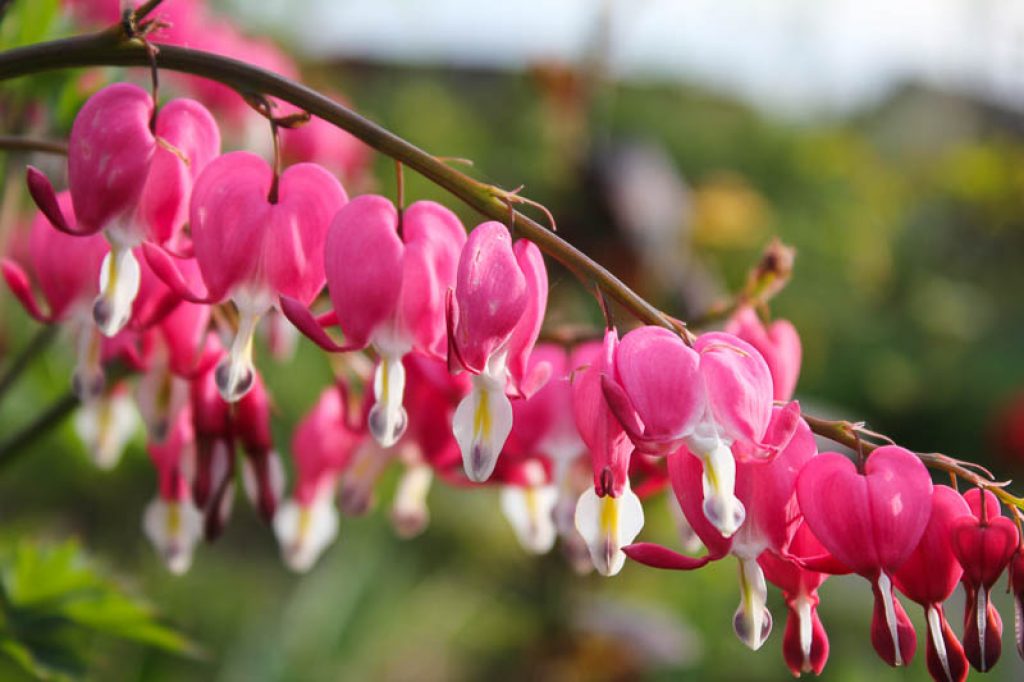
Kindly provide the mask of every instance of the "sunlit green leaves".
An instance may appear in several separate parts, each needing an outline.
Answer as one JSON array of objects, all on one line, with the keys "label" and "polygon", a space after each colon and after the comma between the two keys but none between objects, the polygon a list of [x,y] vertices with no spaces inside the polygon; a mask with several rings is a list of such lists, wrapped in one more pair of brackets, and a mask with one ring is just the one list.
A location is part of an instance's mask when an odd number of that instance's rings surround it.
[{"label": "sunlit green leaves", "polygon": [[197,649],[185,636],[159,622],[152,608],[138,599],[127,594],[86,559],[77,543],[71,541],[46,548],[24,540],[13,547],[0,550],[0,653],[31,675],[41,679],[67,679],[83,675],[87,669],[91,641],[98,635],[125,639],[186,655],[197,655]]}]

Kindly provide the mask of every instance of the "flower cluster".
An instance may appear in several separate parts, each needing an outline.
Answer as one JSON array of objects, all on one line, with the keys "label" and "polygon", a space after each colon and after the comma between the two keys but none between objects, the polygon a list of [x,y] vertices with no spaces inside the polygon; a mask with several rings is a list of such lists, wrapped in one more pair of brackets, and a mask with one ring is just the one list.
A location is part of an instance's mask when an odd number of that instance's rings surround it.
[{"label": "flower cluster", "polygon": [[[26,182],[38,209],[22,257],[2,260],[2,276],[29,314],[41,322],[66,325],[75,336],[78,358],[71,385],[82,402],[78,428],[101,467],[115,464],[137,408],[145,424],[158,492],[144,513],[143,529],[173,572],[188,570],[197,541],[221,535],[233,507],[235,468],[240,465],[245,494],[277,537],[286,564],[307,571],[339,532],[339,512],[352,517],[370,509],[379,477],[394,462],[404,467],[391,510],[395,531],[406,538],[424,531],[430,517],[426,499],[434,477],[456,488],[499,486],[501,509],[525,550],[545,554],[560,540],[573,568],[613,576],[628,559],[659,568],[691,571],[734,555],[739,564],[740,602],[732,623],[739,640],[756,650],[769,638],[768,583],[781,589],[789,612],[781,649],[793,675],[822,672],[830,647],[817,609],[819,588],[829,575],[852,573],[867,579],[875,601],[870,638],[880,657],[895,667],[911,662],[917,639],[897,592],[926,611],[926,666],[936,680],[965,680],[969,667],[987,672],[999,659],[1002,623],[988,596],[1006,570],[1019,608],[1024,610],[1024,553],[1018,528],[990,491],[935,485],[918,455],[892,444],[852,458],[819,448],[793,394],[800,371],[801,338],[787,321],[765,325],[755,308],[740,304],[722,330],[693,335],[645,325],[621,335],[610,323],[603,337],[571,346],[538,342],[548,300],[548,275],[540,249],[493,221],[467,231],[452,211],[428,200],[401,207],[376,194],[349,197],[337,175],[351,179],[354,165],[323,159],[323,145],[308,140],[285,145],[286,170],[249,151],[223,152],[218,119],[237,127],[251,112],[234,94],[185,79],[196,95],[159,105],[143,88],[120,82],[97,91],[80,110],[70,133],[66,191],[58,193],[44,173],[29,167]],[[276,452],[270,426],[271,402],[254,353],[254,337],[266,327],[272,351],[287,358],[292,328],[344,363],[295,430],[285,459]],[[644,528],[643,498],[667,488],[675,495],[686,553],[636,539]],[[172,43],[210,40],[197,3],[170,35]],[[953,631],[942,606],[960,583],[967,596],[961,639]],[[132,389],[104,372],[115,364],[138,376]]]}]

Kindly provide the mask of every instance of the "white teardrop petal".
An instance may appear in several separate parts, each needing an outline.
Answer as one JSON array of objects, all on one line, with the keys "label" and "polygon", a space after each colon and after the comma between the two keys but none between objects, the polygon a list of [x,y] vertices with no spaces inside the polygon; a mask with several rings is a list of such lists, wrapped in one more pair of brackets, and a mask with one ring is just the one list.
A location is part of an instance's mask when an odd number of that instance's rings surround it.
[{"label": "white teardrop petal", "polygon": [[368,415],[368,424],[370,432],[382,447],[390,447],[396,444],[404,433],[408,422],[406,412],[403,406],[403,400],[405,381],[405,371],[402,361],[402,356],[383,355],[375,371],[374,382],[374,393],[376,400]]},{"label": "white teardrop petal", "polygon": [[134,301],[138,293],[141,280],[141,272],[139,264],[130,248],[114,244],[104,258],[100,273],[100,293],[93,305],[93,318],[97,326],[104,335],[110,337],[114,336],[122,330],[130,320]]},{"label": "white teardrop petal", "polygon": [[503,486],[500,493],[500,500],[502,512],[512,527],[518,540],[524,549],[533,554],[544,554],[551,550],[554,545],[557,534],[557,530],[554,519],[554,511],[558,498],[557,487],[551,484],[532,486]]},{"label": "white teardrop petal", "polygon": [[168,501],[158,497],[147,505],[143,519],[143,530],[171,572],[177,575],[185,573],[191,566],[194,548],[201,536],[202,528],[202,514],[188,501]]},{"label": "white teardrop petal", "polygon": [[622,548],[632,542],[642,529],[644,521],[643,509],[639,499],[627,485],[619,497],[606,496],[599,498],[592,487],[588,487],[578,499],[575,518],[577,530],[587,543],[594,566],[601,575],[611,576],[617,574],[622,568],[626,558]]},{"label": "white teardrop petal", "polygon": [[273,521],[273,528],[281,549],[282,558],[290,569],[297,572],[306,572],[312,567],[323,552],[337,537],[339,526],[339,516],[332,499],[332,491],[327,487],[316,496],[311,504],[307,506],[300,505],[293,499],[289,499],[279,506]]},{"label": "white teardrop petal", "polygon": [[453,431],[462,453],[465,473],[470,480],[481,483],[487,480],[492,474],[499,456],[511,431],[513,418],[512,406],[502,387],[486,375],[473,377],[473,389],[459,404],[453,418]]}]

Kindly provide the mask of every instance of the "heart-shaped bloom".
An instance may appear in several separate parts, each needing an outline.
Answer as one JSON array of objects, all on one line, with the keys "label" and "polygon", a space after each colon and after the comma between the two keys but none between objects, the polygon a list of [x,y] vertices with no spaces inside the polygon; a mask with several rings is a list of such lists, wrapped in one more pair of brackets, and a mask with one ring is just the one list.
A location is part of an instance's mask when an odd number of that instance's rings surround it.
[{"label": "heart-shaped bloom", "polygon": [[202,533],[202,516],[192,503],[189,486],[183,470],[183,465],[193,457],[192,449],[194,445],[190,414],[188,408],[180,413],[165,443],[148,445],[148,451],[158,475],[158,495],[146,508],[143,519],[144,531],[172,573],[179,574],[186,572],[191,565],[193,550]]},{"label": "heart-shaped bloom", "polygon": [[416,202],[399,215],[392,203],[382,196],[368,195],[355,198],[335,215],[327,236],[323,260],[334,313],[347,342],[344,347],[333,343],[303,306],[291,299],[282,299],[282,309],[305,334],[329,351],[355,350],[372,345],[380,357],[374,381],[374,392],[378,399],[367,416],[370,432],[384,448],[397,443],[407,425],[407,414],[403,406],[405,377],[401,359],[412,350],[442,359],[446,350],[445,302],[448,289],[455,285],[457,263],[466,238],[464,229],[455,214],[435,202]]},{"label": "heart-shaped bloom", "polygon": [[[715,332],[702,335],[691,349],[673,331],[649,325],[632,331],[624,337],[615,354],[615,381],[608,377],[602,383],[609,405],[638,449],[649,454],[668,454],[683,444],[702,461],[704,472],[704,514],[727,537],[741,526],[746,512],[734,493],[736,460],[771,458],[787,445],[799,422],[799,409],[794,403],[779,411],[772,412],[772,381],[770,370],[758,351],[746,342],[730,334]],[[772,419],[779,421],[769,429]]]},{"label": "heart-shaped bloom", "polygon": [[136,85],[119,83],[105,87],[87,101],[76,117],[69,137],[68,182],[76,219],[70,221],[58,202],[50,181],[39,171],[29,167],[28,184],[33,198],[55,228],[70,234],[89,235],[102,231],[112,247],[97,273],[101,291],[93,307],[94,320],[104,334],[112,337],[128,323],[140,282],[140,267],[132,250],[145,240],[179,249],[180,231],[186,220],[193,180],[220,151],[220,133],[212,116],[200,103],[187,99],[172,100],[156,113],[151,95]]},{"label": "heart-shaped bloom", "polygon": [[787,401],[791,399],[799,377],[802,355],[802,347],[799,335],[795,327],[788,320],[775,320],[766,327],[752,308],[744,306],[735,313],[726,325],[725,331],[743,339],[759,351],[769,367],[773,382],[773,390],[774,400]]},{"label": "heart-shaped bloom", "polygon": [[993,493],[973,488],[964,495],[971,512],[956,519],[951,526],[951,547],[963,569],[962,579],[967,598],[965,607],[963,644],[968,659],[973,667],[981,672],[987,672],[995,665],[1001,654],[1002,620],[990,600],[991,588],[1009,564],[1018,547],[1020,539],[1016,525],[1008,518],[1000,515],[1000,504]]},{"label": "heart-shaped bloom", "polygon": [[[525,485],[506,486],[502,492],[502,505],[506,516],[517,529],[517,535],[528,550],[537,553],[548,552],[558,535],[569,541],[578,537],[573,520],[576,503],[580,493],[569,476],[570,468],[587,451],[574,422],[571,382],[573,370],[589,361],[601,346],[593,344],[569,353],[563,347],[553,344],[538,344],[530,355],[526,373],[531,373],[546,365],[551,376],[547,383],[529,398],[513,401],[513,426],[503,452],[502,462],[507,458],[523,461]],[[550,475],[537,475],[540,469],[550,468]]]},{"label": "heart-shaped bloom", "polygon": [[941,604],[952,595],[963,573],[952,547],[952,529],[960,517],[971,517],[970,509],[961,495],[948,486],[935,485],[932,494],[932,512],[926,529],[915,549],[903,563],[893,577],[896,588],[925,609],[927,627],[926,664],[933,679],[949,682],[964,682],[968,673],[968,661],[963,648],[950,627]]},{"label": "heart-shaped bloom", "polygon": [[324,550],[336,537],[338,529],[338,514],[333,502],[339,476],[347,465],[361,435],[349,425],[347,391],[342,383],[324,390],[317,403],[296,428],[292,442],[292,450],[296,471],[296,478],[293,496],[280,505],[274,518],[273,525],[285,562],[292,570],[303,572],[309,569]]},{"label": "heart-shaped bloom", "polygon": [[609,409],[601,383],[609,374],[614,378],[615,367],[614,360],[619,341],[616,330],[607,330],[602,346],[590,349],[587,368],[577,372],[572,383],[573,415],[581,437],[589,452],[593,473],[593,485],[586,488],[577,501],[575,515],[576,528],[587,544],[593,564],[599,573],[608,576],[615,575],[622,569],[626,556],[621,550],[639,534],[644,522],[643,509],[639,498],[630,487],[629,472],[634,446],[618,421]]},{"label": "heart-shaped bloom", "polygon": [[547,380],[549,368],[545,365],[527,375],[528,358],[539,333],[546,306],[548,290],[547,274],[540,250],[530,241],[520,240],[513,245],[507,229],[498,222],[486,222],[473,230],[461,254],[454,293],[448,298],[449,365],[455,372],[464,370],[472,374],[472,389],[458,407],[453,420],[453,429],[462,453],[466,475],[471,481],[482,482],[489,478],[512,427],[513,415],[508,395],[527,398]]},{"label": "heart-shaped bloom", "polygon": [[239,311],[239,325],[228,355],[217,368],[216,381],[226,401],[236,402],[252,387],[255,375],[252,360],[252,341],[257,322],[282,295],[308,306],[325,282],[322,254],[329,221],[348,199],[338,180],[317,165],[301,164],[287,168],[278,180],[276,197],[270,195],[275,176],[268,162],[249,152],[233,152],[214,159],[196,180],[190,206],[190,221],[195,257],[208,292],[203,294],[193,291],[167,253],[146,244],[146,257],[155,272],[183,299],[198,303],[220,302],[230,297]]},{"label": "heart-shaped bloom", "polygon": [[916,548],[927,526],[931,513],[932,482],[926,468],[914,454],[898,446],[884,446],[872,451],[860,472],[850,459],[838,453],[824,453],[810,460],[801,470],[796,487],[799,505],[812,532],[835,558],[871,582],[876,602],[871,631],[872,642],[877,652],[889,665],[900,666],[908,664],[917,645],[914,630],[898,599],[893,595],[891,577]]},{"label": "heart-shaped bloom", "polygon": [[245,457],[242,471],[244,488],[248,498],[264,521],[269,524],[273,522],[278,502],[282,495],[284,486],[284,474],[279,455],[275,450],[270,427],[270,403],[269,396],[260,376],[256,372],[252,389],[232,406],[232,435],[242,447]]},{"label": "heart-shaped bloom", "polygon": [[762,553],[758,561],[767,580],[781,589],[788,608],[787,620],[783,643],[784,658],[793,675],[797,677],[806,672],[820,675],[828,659],[829,649],[828,637],[817,613],[817,607],[820,601],[817,591],[826,578],[826,574],[805,568],[800,563],[802,559],[822,556],[827,552],[813,535],[805,522],[801,522],[782,554],[769,551]]},{"label": "heart-shaped bloom", "polygon": [[641,542],[625,549],[631,558],[656,567],[692,570],[732,553],[740,563],[741,602],[734,617],[734,628],[738,637],[753,650],[759,649],[771,632],[772,618],[766,607],[767,589],[763,572],[757,560],[767,549],[782,555],[800,518],[795,496],[795,483],[802,467],[817,454],[814,438],[807,424],[801,420],[795,433],[781,453],[770,461],[748,460],[737,465],[735,493],[747,512],[742,525],[733,535],[726,537],[709,521],[704,512],[706,489],[703,481],[704,473],[701,461],[684,448],[668,457],[668,464],[673,490],[687,520],[708,549],[708,555],[698,558],[681,555],[661,546]]},{"label": "heart-shaped bloom", "polygon": [[230,405],[223,400],[218,390],[214,375],[214,367],[225,353],[215,333],[207,336],[203,358],[199,362],[200,369],[189,381],[189,398],[196,444],[194,461],[191,473],[192,496],[195,504],[205,514],[204,534],[209,541],[219,536],[225,526],[233,504],[233,486],[235,467],[235,441],[231,416]]}]

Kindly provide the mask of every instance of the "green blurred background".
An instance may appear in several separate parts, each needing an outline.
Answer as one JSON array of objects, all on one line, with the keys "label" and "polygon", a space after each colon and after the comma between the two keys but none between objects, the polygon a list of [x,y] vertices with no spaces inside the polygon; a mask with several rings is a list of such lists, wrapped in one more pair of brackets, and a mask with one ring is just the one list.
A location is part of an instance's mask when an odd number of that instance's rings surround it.
[{"label": "green blurred background", "polygon": [[[1024,464],[1024,446],[1011,435],[1024,419],[1006,412],[1024,389],[1024,140],[1021,111],[975,94],[910,78],[869,101],[841,112],[792,116],[685,78],[612,78],[604,48],[610,20],[604,15],[590,30],[585,59],[534,61],[522,69],[321,55],[304,65],[305,81],[343,92],[358,111],[435,154],[474,160],[470,174],[540,201],[557,217],[560,232],[673,314],[692,318],[742,286],[747,271],[773,235],[798,249],[793,282],[773,303],[772,315],[791,319],[802,333],[805,357],[797,397],[816,413],[860,420],[916,450],[943,452],[990,465],[1001,479],[1015,477]],[[641,679],[782,680],[789,676],[780,653],[785,607],[773,593],[774,633],[762,652],[749,652],[733,637],[730,622],[737,603],[736,565],[729,560],[689,575],[629,565],[617,578],[577,577],[556,550],[539,560],[522,552],[499,511],[496,492],[433,489],[429,531],[411,542],[395,539],[386,517],[396,472],[385,477],[375,510],[362,519],[343,519],[340,538],[308,576],[296,577],[282,567],[272,535],[240,498],[224,538],[199,550],[191,572],[170,577],[140,531],[142,511],[156,483],[139,435],[113,473],[94,469],[67,423],[0,471],[0,535],[7,547],[26,539],[46,547],[76,537],[98,566],[132,594],[142,595],[204,651],[200,657],[180,656],[99,636],[89,641],[92,680],[262,680]],[[924,679],[922,614],[907,605],[918,627],[920,651],[910,671],[891,671],[875,656],[868,639],[871,599],[864,581],[836,578],[822,588],[821,615],[833,645],[825,680]],[[279,449],[287,454],[291,429],[332,376],[324,357],[304,342],[286,372],[257,350],[275,401],[274,430]],[[0,439],[11,434],[66,390],[73,352],[64,341],[33,367],[0,407]],[[49,136],[63,137],[87,89],[78,75],[63,72],[3,84],[4,117],[36,106],[56,112]],[[19,0],[0,27],[4,47],[70,33],[71,25],[51,0]],[[548,325],[599,321],[599,312],[570,275],[551,264],[553,303]],[[4,290],[0,297],[0,350],[6,358],[25,345],[37,329]],[[21,180],[24,163],[50,160],[3,154],[5,222],[28,207]],[[1024,678],[1013,644],[1010,602],[1001,588],[996,596],[1006,624],[1003,659],[991,679]],[[643,539],[673,543],[673,524],[663,496],[650,502]],[[410,173],[405,196],[443,201],[472,226],[479,217]],[[376,157],[368,189],[394,195],[393,165]],[[237,2],[223,9],[261,33],[269,29]],[[0,679],[20,679],[21,673],[0,658]],[[958,632],[962,598],[948,609]]]}]

